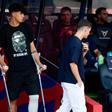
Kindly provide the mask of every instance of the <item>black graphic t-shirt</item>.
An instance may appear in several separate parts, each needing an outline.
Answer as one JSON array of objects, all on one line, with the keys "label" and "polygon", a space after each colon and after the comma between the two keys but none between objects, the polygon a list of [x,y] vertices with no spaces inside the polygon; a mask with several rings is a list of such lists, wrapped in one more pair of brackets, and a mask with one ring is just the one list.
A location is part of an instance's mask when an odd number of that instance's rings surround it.
[{"label": "black graphic t-shirt", "polygon": [[108,44],[112,37],[112,26],[108,23],[104,23],[106,24],[94,24],[94,28],[93,28],[95,36],[94,38],[95,42],[96,45],[99,50],[100,50],[104,55],[107,49]]},{"label": "black graphic t-shirt", "polygon": [[13,27],[8,24],[4,25],[0,30],[0,47],[3,47],[5,50],[5,54],[8,60],[9,69],[10,71],[14,71],[31,70],[36,70],[36,69],[33,59],[31,55],[30,46],[30,44],[34,39],[33,33],[31,29],[27,24],[23,23],[22,23],[17,27]]}]

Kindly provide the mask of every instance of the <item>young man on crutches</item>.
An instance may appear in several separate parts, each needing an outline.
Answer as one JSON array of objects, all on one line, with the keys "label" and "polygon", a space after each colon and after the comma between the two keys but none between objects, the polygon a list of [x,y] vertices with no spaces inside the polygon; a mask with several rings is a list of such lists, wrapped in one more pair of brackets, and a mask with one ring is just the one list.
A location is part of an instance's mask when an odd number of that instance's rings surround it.
[{"label": "young man on crutches", "polygon": [[22,5],[15,3],[11,5],[10,4],[9,10],[10,18],[9,23],[3,26],[0,30],[0,48],[4,48],[5,54],[7,58],[8,62],[8,64],[5,63],[2,58],[0,60],[1,70],[5,72],[7,72],[7,84],[11,105],[12,112],[17,112],[17,100],[19,96],[21,88],[24,86],[26,91],[29,96],[29,99],[28,112],[37,112],[38,108],[39,90],[39,78],[38,78],[36,66],[34,61],[32,55],[33,54],[35,60],[41,70],[46,70],[47,67],[40,62],[39,56],[34,45],[33,38],[34,37],[33,33],[31,29],[27,24],[23,23],[24,17],[24,9]]}]

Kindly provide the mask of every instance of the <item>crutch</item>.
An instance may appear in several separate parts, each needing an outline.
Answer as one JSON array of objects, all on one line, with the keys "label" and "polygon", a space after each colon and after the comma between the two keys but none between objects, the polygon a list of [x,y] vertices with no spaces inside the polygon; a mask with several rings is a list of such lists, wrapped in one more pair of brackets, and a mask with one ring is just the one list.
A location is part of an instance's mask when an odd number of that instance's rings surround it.
[{"label": "crutch", "polygon": [[2,72],[1,70],[1,75],[2,75],[5,88],[7,98],[8,102],[8,106],[9,112],[12,112],[11,105],[11,103],[9,97],[7,86],[5,76],[6,76],[5,72]]},{"label": "crutch", "polygon": [[[34,58],[34,55],[32,54],[33,59],[36,65],[39,78],[40,89],[41,91],[42,100],[44,111],[45,112],[46,112],[46,108],[45,103],[43,90],[41,77],[41,69],[40,71],[39,67]],[[40,55],[40,54],[39,53],[39,55]]]},{"label": "crutch", "polygon": [[42,84],[41,75],[42,74],[38,73],[39,77],[39,81],[41,92],[42,100],[43,104],[44,112],[46,112],[46,109],[44,96]]},{"label": "crutch", "polygon": [[55,64],[44,57],[40,54],[40,58],[41,58],[51,65],[57,69],[59,69],[59,67]]}]

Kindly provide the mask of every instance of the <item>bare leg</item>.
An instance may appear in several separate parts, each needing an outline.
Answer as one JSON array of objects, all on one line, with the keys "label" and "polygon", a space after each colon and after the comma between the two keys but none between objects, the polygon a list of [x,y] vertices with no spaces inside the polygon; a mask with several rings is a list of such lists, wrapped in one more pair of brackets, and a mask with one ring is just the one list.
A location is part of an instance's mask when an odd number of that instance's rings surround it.
[{"label": "bare leg", "polygon": [[11,101],[11,106],[12,112],[17,112],[17,100],[13,100],[15,101]]}]

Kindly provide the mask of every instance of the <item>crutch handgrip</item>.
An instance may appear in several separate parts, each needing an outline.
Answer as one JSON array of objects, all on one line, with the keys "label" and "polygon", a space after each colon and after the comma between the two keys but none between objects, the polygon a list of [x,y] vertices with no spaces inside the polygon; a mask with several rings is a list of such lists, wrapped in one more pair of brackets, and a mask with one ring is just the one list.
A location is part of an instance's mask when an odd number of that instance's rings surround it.
[{"label": "crutch handgrip", "polygon": [[6,65],[0,65],[0,70],[1,68],[2,74],[6,75],[5,74],[5,72],[10,68]]},{"label": "crutch handgrip", "polygon": [[[45,65],[43,65],[42,69],[41,69],[37,63],[36,63],[33,53],[32,55],[33,59],[36,65],[37,70],[39,78],[40,89],[41,91],[42,100],[43,104],[44,112],[46,112],[46,108],[45,103],[43,90],[41,77],[41,71],[43,71],[43,69],[46,69],[48,67]],[[40,55],[40,54],[39,53],[39,55]],[[43,67],[44,67],[44,68],[43,68]]]},{"label": "crutch handgrip", "polygon": [[4,74],[6,73],[1,71],[4,83],[6,94],[8,102],[8,106],[9,112],[12,112],[11,104],[8,92],[6,81],[5,77],[6,75]]}]

